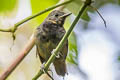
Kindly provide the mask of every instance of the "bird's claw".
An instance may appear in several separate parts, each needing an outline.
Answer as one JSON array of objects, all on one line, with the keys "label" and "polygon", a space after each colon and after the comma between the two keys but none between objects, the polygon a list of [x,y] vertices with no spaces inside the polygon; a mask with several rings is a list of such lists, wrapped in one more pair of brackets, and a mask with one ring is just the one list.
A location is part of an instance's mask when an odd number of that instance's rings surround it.
[{"label": "bird's claw", "polygon": [[56,58],[60,58],[60,51],[57,56],[56,54]]},{"label": "bird's claw", "polygon": [[45,74],[46,73],[45,70],[45,65],[44,67],[45,63],[44,62],[41,66],[41,72],[42,70]]},{"label": "bird's claw", "polygon": [[[46,71],[45,70],[45,64],[44,62],[41,66],[41,72],[42,70],[44,74],[45,73],[53,80],[54,80],[52,76]],[[50,69],[47,71],[51,71],[52,72]]]},{"label": "bird's claw", "polygon": [[58,54],[59,55],[56,55],[54,53],[55,51],[55,49],[52,49],[54,50],[50,53],[54,54],[55,55],[55,56],[56,58],[60,58],[60,55],[63,56],[59,51]]}]

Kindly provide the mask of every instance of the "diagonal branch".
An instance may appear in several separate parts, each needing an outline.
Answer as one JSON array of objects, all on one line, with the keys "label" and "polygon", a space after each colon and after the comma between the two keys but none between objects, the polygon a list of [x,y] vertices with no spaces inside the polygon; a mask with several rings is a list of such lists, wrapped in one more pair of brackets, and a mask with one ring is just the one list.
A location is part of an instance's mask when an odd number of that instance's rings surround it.
[{"label": "diagonal branch", "polygon": [[24,48],[20,53],[20,54],[13,62],[0,76],[0,80],[5,80],[12,72],[20,63],[24,58],[30,51],[34,45],[35,39],[33,36],[29,41]]},{"label": "diagonal branch", "polygon": [[[78,14],[70,27],[68,31],[67,31],[62,39],[56,48],[56,49],[53,50],[52,54],[48,60],[45,65],[45,69],[44,67],[45,71],[48,71],[48,69],[50,65],[54,60],[55,59],[55,55],[59,55],[58,54],[60,50],[63,46],[64,43],[67,39],[71,33],[79,19],[87,7],[88,6],[93,2],[90,0],[86,0],[84,4],[81,9],[80,9]],[[31,80],[36,80],[43,74],[43,70],[41,70],[36,74],[38,75],[34,75],[36,76]]]}]

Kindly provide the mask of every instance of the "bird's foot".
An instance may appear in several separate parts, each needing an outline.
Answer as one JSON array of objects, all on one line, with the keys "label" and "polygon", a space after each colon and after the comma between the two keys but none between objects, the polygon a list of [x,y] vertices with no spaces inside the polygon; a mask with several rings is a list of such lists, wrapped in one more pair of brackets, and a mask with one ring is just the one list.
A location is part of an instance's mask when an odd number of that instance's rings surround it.
[{"label": "bird's foot", "polygon": [[40,68],[42,68],[40,70],[44,72],[45,73],[46,73],[45,68],[45,61],[43,64],[42,63]]},{"label": "bird's foot", "polygon": [[[45,62],[41,65],[41,69],[40,70],[44,72],[42,73],[46,73],[52,80],[54,80],[52,76],[45,70]],[[49,68],[48,71],[51,71],[52,72]]]},{"label": "bird's foot", "polygon": [[55,50],[54,48],[53,51],[51,53],[55,55],[56,58],[60,58],[60,56],[63,56],[62,53],[58,52],[58,54],[56,55],[54,54]]}]

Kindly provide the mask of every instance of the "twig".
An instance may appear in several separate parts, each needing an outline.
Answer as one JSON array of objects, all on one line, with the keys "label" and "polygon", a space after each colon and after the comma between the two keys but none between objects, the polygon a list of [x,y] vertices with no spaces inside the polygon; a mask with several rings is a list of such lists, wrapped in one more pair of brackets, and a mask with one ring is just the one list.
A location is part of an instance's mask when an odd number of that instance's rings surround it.
[{"label": "twig", "polygon": [[[76,24],[83,13],[87,7],[88,6],[90,5],[92,1],[90,0],[86,0],[84,4],[80,10],[74,21],[67,32],[66,32],[64,36],[56,48],[56,50],[55,48],[53,53],[48,60],[45,65],[45,68],[43,68],[47,71],[50,65],[54,60],[55,58],[55,54],[56,56],[61,48],[62,48],[64,43],[67,39],[71,33]],[[43,73],[43,71],[42,70],[38,70],[40,71],[36,74],[38,75],[34,75],[36,76],[31,80],[37,80]]]},{"label": "twig", "polygon": [[90,5],[90,7],[96,11],[103,21],[105,26],[105,28],[107,28],[106,21],[105,20],[100,13],[96,8]]},{"label": "twig", "polygon": [[70,3],[72,0],[69,0],[62,2],[58,4],[45,9],[46,10],[40,11],[40,12],[28,17],[24,19],[19,22],[18,22],[14,25],[15,26],[8,29],[0,29],[0,31],[5,32],[10,32],[14,33],[17,29],[19,26],[20,25],[36,17],[40,15],[53,9],[66,4]]},{"label": "twig", "polygon": [[[26,44],[25,48],[18,54],[20,54],[12,63],[0,76],[0,80],[5,80],[14,70],[20,63],[25,57],[27,55],[34,45],[35,39],[33,36],[29,41],[28,44]],[[55,8],[69,3],[73,0],[68,0],[66,1],[61,3],[53,6],[42,11],[41,12],[36,14],[32,16],[30,16],[21,21],[16,24],[15,30],[13,28],[7,29],[0,29],[0,31],[7,32],[13,32],[17,29],[17,27],[27,21],[40,15]]]},{"label": "twig", "polygon": [[8,28],[10,29],[0,29],[0,31],[5,32],[12,32],[12,28]]}]

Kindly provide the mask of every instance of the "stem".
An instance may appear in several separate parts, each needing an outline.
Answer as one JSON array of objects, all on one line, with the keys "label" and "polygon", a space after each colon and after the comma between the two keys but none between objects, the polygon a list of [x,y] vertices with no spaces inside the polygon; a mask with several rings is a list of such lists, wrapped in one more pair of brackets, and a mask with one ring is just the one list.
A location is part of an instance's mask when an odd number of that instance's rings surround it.
[{"label": "stem", "polygon": [[12,32],[11,28],[7,29],[0,29],[0,31],[5,32]]},{"label": "stem", "polygon": [[[67,32],[66,32],[64,36],[56,48],[53,53],[50,57],[45,65],[45,70],[47,71],[50,65],[54,60],[55,59],[55,55],[58,55],[59,50],[62,48],[64,43],[67,39],[71,33],[76,24],[83,13],[87,7],[88,6],[91,4],[91,0],[85,0],[87,1],[83,4],[85,5],[82,5],[82,7],[79,11],[79,12],[74,21]],[[31,80],[37,80],[37,78],[39,78],[43,73],[43,71],[41,70],[36,74],[38,75],[34,75],[36,76]]]},{"label": "stem", "polygon": [[105,20],[101,14],[98,10],[96,10],[98,9],[92,6],[89,6],[96,11],[103,21],[106,29],[107,27],[107,25]]},{"label": "stem", "polygon": [[19,26],[20,25],[36,17],[40,15],[53,9],[66,4],[70,3],[70,2],[74,0],[68,0],[63,2],[62,2],[58,4],[52,6],[48,8],[47,8],[44,10],[40,12],[28,17],[18,22],[14,25],[14,27],[7,29],[0,29],[0,31],[5,32],[10,32],[14,33],[17,29]]}]

